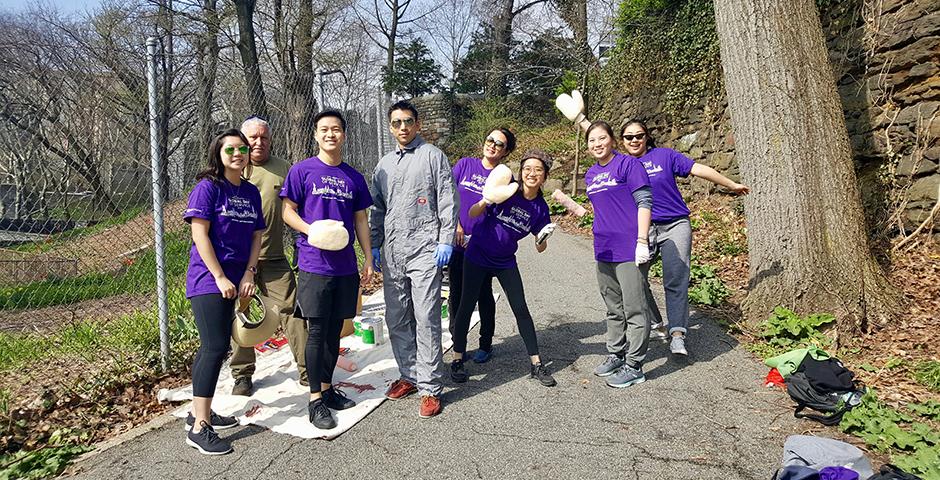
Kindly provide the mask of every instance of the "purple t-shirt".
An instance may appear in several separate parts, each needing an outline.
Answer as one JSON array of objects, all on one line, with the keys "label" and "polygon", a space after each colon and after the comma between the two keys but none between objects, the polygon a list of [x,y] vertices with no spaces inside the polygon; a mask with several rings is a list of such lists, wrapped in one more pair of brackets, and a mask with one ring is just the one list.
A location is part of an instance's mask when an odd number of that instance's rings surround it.
[{"label": "purple t-shirt", "polygon": [[[466,157],[458,161],[453,168],[453,176],[456,184],[460,202],[459,217],[459,223],[467,236],[472,234],[474,226],[482,220],[483,216],[470,219],[469,212],[470,208],[482,199],[482,192],[485,182],[492,170],[485,168],[480,158]],[[455,245],[455,250],[464,251],[463,247]]]},{"label": "purple t-shirt", "polygon": [[515,257],[519,240],[530,234],[535,235],[550,222],[548,205],[540,194],[533,200],[526,199],[520,190],[502,203],[487,206],[482,218],[474,227],[465,258],[476,265],[488,268],[500,269],[513,268],[517,265]]},{"label": "purple t-shirt", "polygon": [[[182,217],[189,223],[193,217],[210,221],[209,238],[217,258],[227,279],[237,286],[244,274],[250,255],[254,231],[266,229],[261,204],[261,196],[256,186],[243,180],[239,186],[235,186],[226,179],[218,182],[203,178],[194,188],[190,194],[187,208]],[[187,298],[199,295],[221,293],[216,285],[215,280],[193,243],[190,253],[190,259],[186,280],[186,292]]]},{"label": "purple t-shirt", "polygon": [[675,176],[686,177],[690,174],[695,162],[677,151],[666,148],[655,148],[647,151],[640,159],[649,177],[653,197],[652,216],[652,222],[666,223],[689,215],[690,211],[684,201],[675,180]]},{"label": "purple t-shirt", "polygon": [[326,276],[342,276],[355,274],[358,270],[353,244],[355,239],[355,212],[366,209],[372,205],[373,201],[364,177],[352,167],[345,163],[335,166],[327,165],[317,157],[312,157],[291,166],[279,195],[298,204],[298,214],[308,224],[318,220],[330,219],[342,221],[348,232],[350,241],[346,247],[338,251],[321,250],[309,244],[306,231],[296,239],[299,270]]},{"label": "purple t-shirt", "polygon": [[640,161],[633,157],[614,151],[614,156],[605,167],[596,162],[585,174],[587,194],[594,208],[594,219],[593,226],[595,255],[596,261],[611,262],[634,262],[637,234],[637,216],[638,208],[632,195],[639,188],[650,185],[650,180]]}]

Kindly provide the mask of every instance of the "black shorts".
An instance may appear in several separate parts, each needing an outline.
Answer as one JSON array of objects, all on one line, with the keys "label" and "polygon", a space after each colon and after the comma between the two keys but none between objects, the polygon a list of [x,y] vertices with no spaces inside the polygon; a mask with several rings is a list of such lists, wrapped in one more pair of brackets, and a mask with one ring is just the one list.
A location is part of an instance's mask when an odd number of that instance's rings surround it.
[{"label": "black shorts", "polygon": [[302,318],[327,317],[342,319],[355,317],[358,298],[360,278],[358,274],[342,276],[325,276],[300,270],[298,277],[298,284],[294,316]]}]

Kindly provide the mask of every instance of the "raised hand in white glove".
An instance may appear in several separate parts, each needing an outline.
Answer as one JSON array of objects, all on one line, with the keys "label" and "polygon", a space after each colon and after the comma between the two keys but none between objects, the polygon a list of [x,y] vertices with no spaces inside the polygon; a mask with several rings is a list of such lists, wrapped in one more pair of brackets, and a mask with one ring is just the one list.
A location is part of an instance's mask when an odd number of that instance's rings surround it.
[{"label": "raised hand in white glove", "polygon": [[567,118],[576,124],[580,124],[580,122],[586,119],[584,112],[584,102],[579,90],[573,90],[571,95],[563,93],[556,98],[555,105],[563,114]]},{"label": "raised hand in white glove", "polygon": [[536,245],[540,245],[552,235],[557,226],[555,223],[550,223],[543,227],[540,231],[536,237]]},{"label": "raised hand in white glove", "polygon": [[518,184],[513,181],[512,171],[505,164],[500,164],[494,168],[487,178],[482,193],[485,203],[490,204],[499,204],[506,200],[514,194],[518,188]]},{"label": "raised hand in white glove", "polygon": [[344,225],[341,221],[327,219],[316,221],[310,224],[308,231],[308,243],[313,246],[323,250],[336,251],[341,250],[347,246],[349,242],[349,234]]},{"label": "raised hand in white glove", "polygon": [[644,243],[637,242],[635,252],[635,263],[638,265],[648,262],[651,258],[648,244]]}]

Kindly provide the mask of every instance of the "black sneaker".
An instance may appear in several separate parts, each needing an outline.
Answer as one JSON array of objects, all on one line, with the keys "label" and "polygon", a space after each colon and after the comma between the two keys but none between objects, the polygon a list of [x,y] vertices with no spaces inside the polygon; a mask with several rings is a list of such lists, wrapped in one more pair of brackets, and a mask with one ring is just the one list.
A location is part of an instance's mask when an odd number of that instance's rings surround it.
[{"label": "black sneaker", "polygon": [[322,398],[308,402],[308,407],[309,421],[316,427],[320,429],[327,430],[334,428],[337,426],[336,422],[329,409],[322,400]]},{"label": "black sneaker", "polygon": [[455,360],[451,362],[450,371],[450,375],[452,380],[457,383],[463,383],[467,382],[469,376],[464,366],[464,360]]},{"label": "black sneaker", "polygon": [[[213,410],[210,413],[210,421],[211,427],[215,430],[222,430],[232,428],[239,425],[237,418],[233,416],[223,416],[216,414]],[[190,411],[186,419],[186,430],[191,430],[195,422],[195,418]]]},{"label": "black sneaker", "polygon": [[234,450],[227,441],[220,439],[212,427],[204,421],[201,424],[202,429],[199,433],[188,432],[186,442],[189,445],[195,448],[201,453],[207,455],[221,455],[229,453]]},{"label": "black sneaker", "polygon": [[248,396],[252,395],[253,385],[251,377],[244,376],[246,377],[240,377],[236,379],[232,391],[232,395],[244,396]]},{"label": "black sneaker", "polygon": [[547,387],[551,387],[556,385],[556,381],[549,373],[546,367],[542,363],[538,363],[530,366],[530,378],[537,380],[543,385]]},{"label": "black sneaker", "polygon": [[356,406],[356,402],[348,398],[344,392],[334,387],[320,393],[321,394],[323,403],[329,408],[333,410],[345,410]]}]

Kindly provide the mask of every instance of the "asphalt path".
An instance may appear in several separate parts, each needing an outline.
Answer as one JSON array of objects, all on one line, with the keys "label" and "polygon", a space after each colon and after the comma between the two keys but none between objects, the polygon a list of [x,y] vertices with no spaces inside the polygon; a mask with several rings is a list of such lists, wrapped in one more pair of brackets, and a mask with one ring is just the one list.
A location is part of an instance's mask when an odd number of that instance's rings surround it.
[{"label": "asphalt path", "polygon": [[[227,479],[272,478],[280,480],[316,478],[550,478],[703,479],[769,479],[780,464],[785,437],[800,430],[784,393],[761,386],[767,370],[713,321],[693,312],[687,343],[689,358],[671,356],[667,344],[652,340],[646,366],[647,382],[624,389],[612,389],[590,372],[604,357],[604,307],[597,287],[591,240],[558,232],[550,239],[547,251],[538,255],[529,239],[521,242],[519,261],[530,309],[535,318],[542,357],[558,381],[558,386],[549,389],[528,378],[527,356],[505,298],[499,299],[493,360],[480,366],[469,361],[470,381],[456,388],[447,378],[443,413],[433,419],[419,419],[417,397],[386,402],[349,431],[333,441],[305,440],[251,426],[221,432],[234,443],[235,453],[219,457],[202,456],[184,443],[183,420],[163,420],[163,425],[78,462],[78,478],[113,479]],[[476,331],[472,331],[468,348],[476,348]],[[661,286],[653,288],[663,307]]]}]

